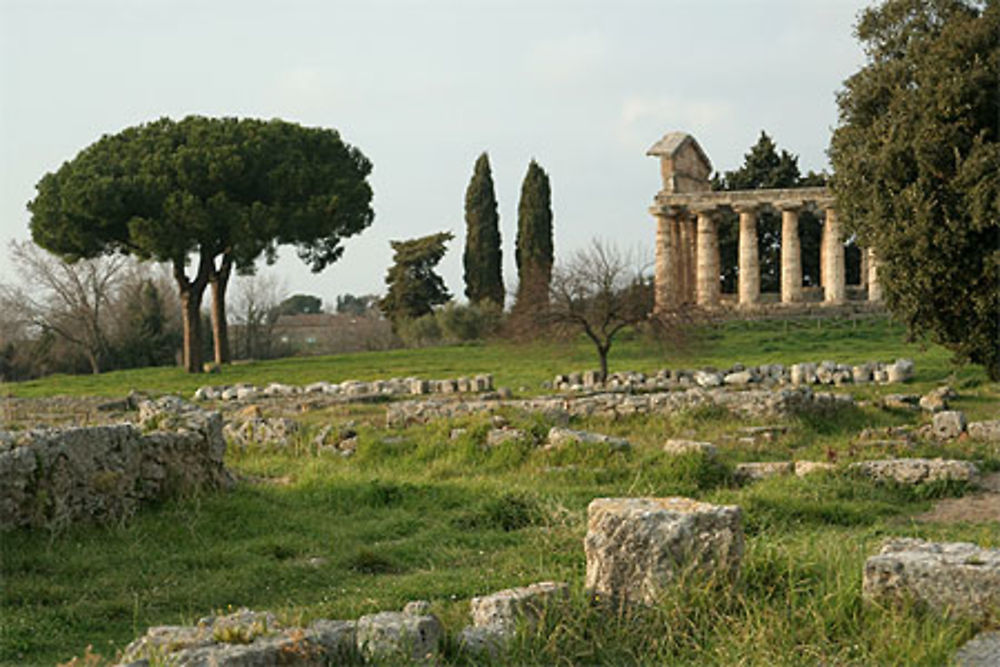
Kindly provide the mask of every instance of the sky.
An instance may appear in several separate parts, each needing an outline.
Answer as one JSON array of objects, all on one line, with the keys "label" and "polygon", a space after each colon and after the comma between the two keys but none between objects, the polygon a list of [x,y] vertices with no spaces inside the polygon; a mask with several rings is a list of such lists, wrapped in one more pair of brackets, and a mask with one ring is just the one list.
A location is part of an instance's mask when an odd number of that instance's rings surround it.
[{"label": "sky", "polygon": [[382,293],[392,253],[388,242],[449,230],[456,235],[438,269],[453,295],[463,300],[464,194],[478,154],[488,151],[499,205],[505,284],[515,287],[514,245],[520,184],[531,158],[539,162],[551,179],[556,262],[598,238],[652,257],[655,223],[648,210],[660,185],[658,163],[644,152],[667,131],[691,132],[720,172],[737,168],[762,130],[798,158],[801,171],[828,169],[827,146],[837,120],[836,91],[865,61],[852,32],[862,0],[50,0],[0,0],[0,280],[15,280],[6,250],[11,239],[29,239],[27,204],[39,179],[103,135],[164,116],[178,119],[190,115],[279,118],[309,126],[333,128],[372,160],[375,220],[370,228],[346,241],[343,258],[319,274],[311,274],[291,248],[281,248],[278,264],[260,270],[277,276],[287,293],[309,293],[332,303],[338,294]]}]

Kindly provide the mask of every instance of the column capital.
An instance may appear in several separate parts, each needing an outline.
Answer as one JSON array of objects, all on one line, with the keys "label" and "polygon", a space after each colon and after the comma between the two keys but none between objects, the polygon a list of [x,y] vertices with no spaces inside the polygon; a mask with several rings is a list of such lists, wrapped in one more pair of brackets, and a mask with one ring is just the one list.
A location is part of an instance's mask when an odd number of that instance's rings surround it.
[{"label": "column capital", "polygon": [[717,204],[709,203],[693,203],[688,208],[690,211],[698,216],[705,216],[713,218],[720,213],[720,208]]},{"label": "column capital", "polygon": [[736,213],[741,215],[746,214],[754,214],[760,211],[761,205],[757,203],[748,202],[746,203],[733,203],[732,208]]},{"label": "column capital", "polygon": [[775,208],[781,211],[793,211],[797,212],[804,208],[805,204],[804,200],[798,199],[786,199],[774,201],[772,204]]}]

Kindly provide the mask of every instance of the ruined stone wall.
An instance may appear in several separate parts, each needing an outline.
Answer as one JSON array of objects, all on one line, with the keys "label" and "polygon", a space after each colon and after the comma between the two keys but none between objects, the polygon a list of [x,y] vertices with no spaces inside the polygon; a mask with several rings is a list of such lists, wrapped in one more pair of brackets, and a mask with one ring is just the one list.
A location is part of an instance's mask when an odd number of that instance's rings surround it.
[{"label": "ruined stone wall", "polygon": [[107,521],[129,516],[143,503],[195,490],[228,487],[233,480],[222,464],[226,447],[219,413],[199,410],[172,397],[141,403],[139,426],[128,423],[102,426],[22,431],[0,431],[0,530],[28,526],[60,527],[79,521]]},{"label": "ruined stone wall", "polygon": [[422,423],[441,418],[452,418],[493,412],[505,408],[545,414],[556,420],[561,418],[593,416],[613,418],[639,414],[666,414],[707,406],[718,406],[745,417],[780,417],[811,410],[824,410],[854,403],[850,395],[814,392],[807,386],[774,391],[765,389],[734,391],[723,388],[709,389],[693,388],[686,391],[672,391],[641,394],[627,394],[611,392],[575,397],[546,397],[518,400],[443,400],[403,401],[387,406],[386,418],[388,427],[400,427],[414,423]]}]

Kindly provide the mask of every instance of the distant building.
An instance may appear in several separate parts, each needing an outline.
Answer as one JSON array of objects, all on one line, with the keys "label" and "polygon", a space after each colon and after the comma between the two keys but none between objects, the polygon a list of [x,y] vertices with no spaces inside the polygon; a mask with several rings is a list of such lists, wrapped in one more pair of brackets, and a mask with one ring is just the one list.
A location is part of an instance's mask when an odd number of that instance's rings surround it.
[{"label": "distant building", "polygon": [[273,339],[279,346],[291,348],[295,354],[312,355],[387,349],[398,346],[389,321],[378,315],[318,314],[280,315],[275,323],[273,331]]}]

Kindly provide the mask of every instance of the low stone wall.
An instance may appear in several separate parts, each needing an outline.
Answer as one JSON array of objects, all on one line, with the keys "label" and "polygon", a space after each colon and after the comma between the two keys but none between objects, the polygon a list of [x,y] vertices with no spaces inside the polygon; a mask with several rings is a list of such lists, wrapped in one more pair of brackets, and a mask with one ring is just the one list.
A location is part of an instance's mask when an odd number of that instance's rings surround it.
[{"label": "low stone wall", "polygon": [[915,367],[911,359],[900,359],[890,363],[873,362],[857,365],[843,364],[831,361],[797,363],[787,366],[779,363],[754,366],[736,364],[726,369],[663,369],[651,375],[637,372],[621,372],[610,374],[606,382],[601,383],[599,371],[593,370],[556,376],[549,385],[553,389],[568,391],[592,390],[596,389],[653,391],[693,387],[744,386],[753,385],[771,387],[787,385],[837,385],[874,382],[882,384],[904,382],[912,379]]},{"label": "low stone wall", "polygon": [[199,410],[172,397],[141,404],[139,428],[129,423],[101,426],[0,433],[0,529],[28,526],[58,527],[80,521],[117,519],[131,515],[142,503],[194,490],[228,487],[233,480],[222,464],[226,448],[220,413]]},{"label": "low stone wall", "polygon": [[485,392],[493,390],[493,378],[491,374],[481,374],[476,376],[437,380],[429,380],[409,377],[367,382],[348,380],[338,384],[322,381],[303,386],[275,383],[262,387],[246,384],[215,386],[203,386],[197,389],[193,396],[193,400],[249,401],[272,397],[283,397],[316,394],[338,397],[344,400],[362,400],[382,396],[394,396]]},{"label": "low stone wall", "polygon": [[575,397],[546,397],[516,400],[417,400],[397,402],[387,406],[386,418],[388,427],[399,427],[414,423],[424,423],[435,419],[460,417],[493,412],[503,408],[511,408],[531,413],[543,413],[556,420],[582,416],[600,416],[612,418],[641,414],[673,413],[704,406],[719,406],[744,417],[782,417],[810,410],[821,410],[854,404],[850,395],[814,392],[808,386],[774,391],[763,389],[736,391],[719,388],[639,394],[627,394],[611,392]]}]

